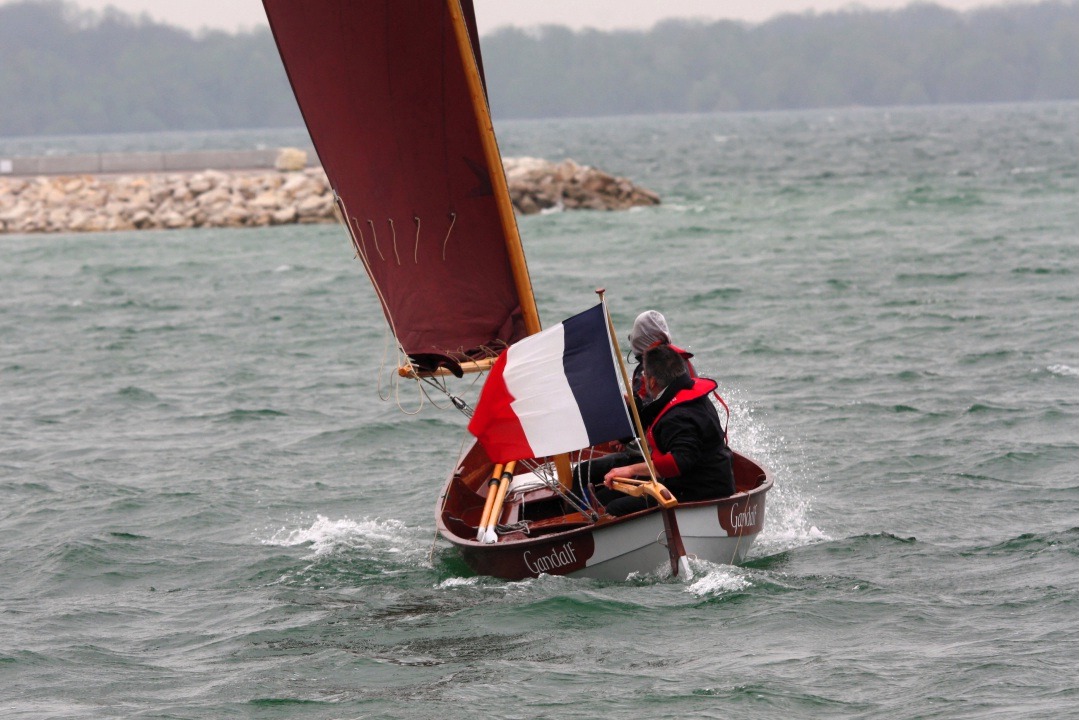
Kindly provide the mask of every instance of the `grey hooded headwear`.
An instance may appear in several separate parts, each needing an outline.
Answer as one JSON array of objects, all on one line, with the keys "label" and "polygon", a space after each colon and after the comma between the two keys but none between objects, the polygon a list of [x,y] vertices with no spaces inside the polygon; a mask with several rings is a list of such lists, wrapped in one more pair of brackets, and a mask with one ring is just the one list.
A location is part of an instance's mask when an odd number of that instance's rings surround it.
[{"label": "grey hooded headwear", "polygon": [[670,332],[666,320],[660,312],[653,310],[648,310],[638,315],[634,323],[629,339],[632,352],[635,356],[640,356],[652,345],[657,342],[671,342]]}]

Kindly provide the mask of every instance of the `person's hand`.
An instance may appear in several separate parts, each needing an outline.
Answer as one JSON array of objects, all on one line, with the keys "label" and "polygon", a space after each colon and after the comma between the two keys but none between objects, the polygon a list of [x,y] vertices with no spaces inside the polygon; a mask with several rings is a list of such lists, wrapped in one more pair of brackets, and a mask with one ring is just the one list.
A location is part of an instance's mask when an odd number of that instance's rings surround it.
[{"label": "person's hand", "polygon": [[617,467],[612,469],[607,473],[605,474],[603,483],[608,489],[612,489],[612,482],[617,478],[626,476],[626,467]]},{"label": "person's hand", "polygon": [[611,442],[611,448],[616,452],[623,452],[625,449],[625,445],[619,441],[616,440]]}]

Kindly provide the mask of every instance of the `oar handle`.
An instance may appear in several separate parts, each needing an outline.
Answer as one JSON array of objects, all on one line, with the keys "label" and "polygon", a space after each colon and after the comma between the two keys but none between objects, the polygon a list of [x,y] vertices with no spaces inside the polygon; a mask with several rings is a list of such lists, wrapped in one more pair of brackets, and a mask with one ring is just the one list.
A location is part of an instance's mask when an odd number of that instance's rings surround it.
[{"label": "oar handle", "polygon": [[488,481],[488,491],[481,517],[477,530],[476,540],[482,540],[487,527],[494,503],[497,492],[497,487],[503,471],[503,464],[495,464],[491,477]]},{"label": "oar handle", "polygon": [[495,529],[501,515],[504,502],[509,486],[513,480],[516,460],[505,464],[502,471],[494,500],[480,542],[491,543],[497,542],[497,534]]},{"label": "oar handle", "polygon": [[672,493],[663,485],[656,481],[633,478],[611,478],[612,489],[636,497],[647,495],[652,497],[664,508],[670,508],[675,506],[679,503]]}]

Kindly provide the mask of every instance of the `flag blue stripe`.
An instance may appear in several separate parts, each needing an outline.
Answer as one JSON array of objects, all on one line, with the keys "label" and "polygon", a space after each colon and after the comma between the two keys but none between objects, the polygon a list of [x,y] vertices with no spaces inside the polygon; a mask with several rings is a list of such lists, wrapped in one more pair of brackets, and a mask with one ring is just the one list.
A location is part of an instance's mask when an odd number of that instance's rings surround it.
[{"label": "flag blue stripe", "polygon": [[569,385],[583,417],[590,445],[634,435],[618,380],[603,307],[600,303],[593,308],[563,321],[564,339],[563,367]]}]

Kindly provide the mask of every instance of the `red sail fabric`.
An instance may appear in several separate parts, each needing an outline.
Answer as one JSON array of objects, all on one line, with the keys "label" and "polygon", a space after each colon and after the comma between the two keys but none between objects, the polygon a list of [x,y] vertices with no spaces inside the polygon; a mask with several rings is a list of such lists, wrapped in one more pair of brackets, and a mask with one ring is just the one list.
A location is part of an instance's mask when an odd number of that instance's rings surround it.
[{"label": "red sail fabric", "polygon": [[[501,348],[526,335],[477,122],[466,84],[465,66],[444,0],[263,0],[271,27],[310,135],[331,185],[342,200],[357,249],[362,255],[394,332],[407,354],[459,357],[483,348]],[[463,2],[467,26],[475,27],[471,0]]]}]

